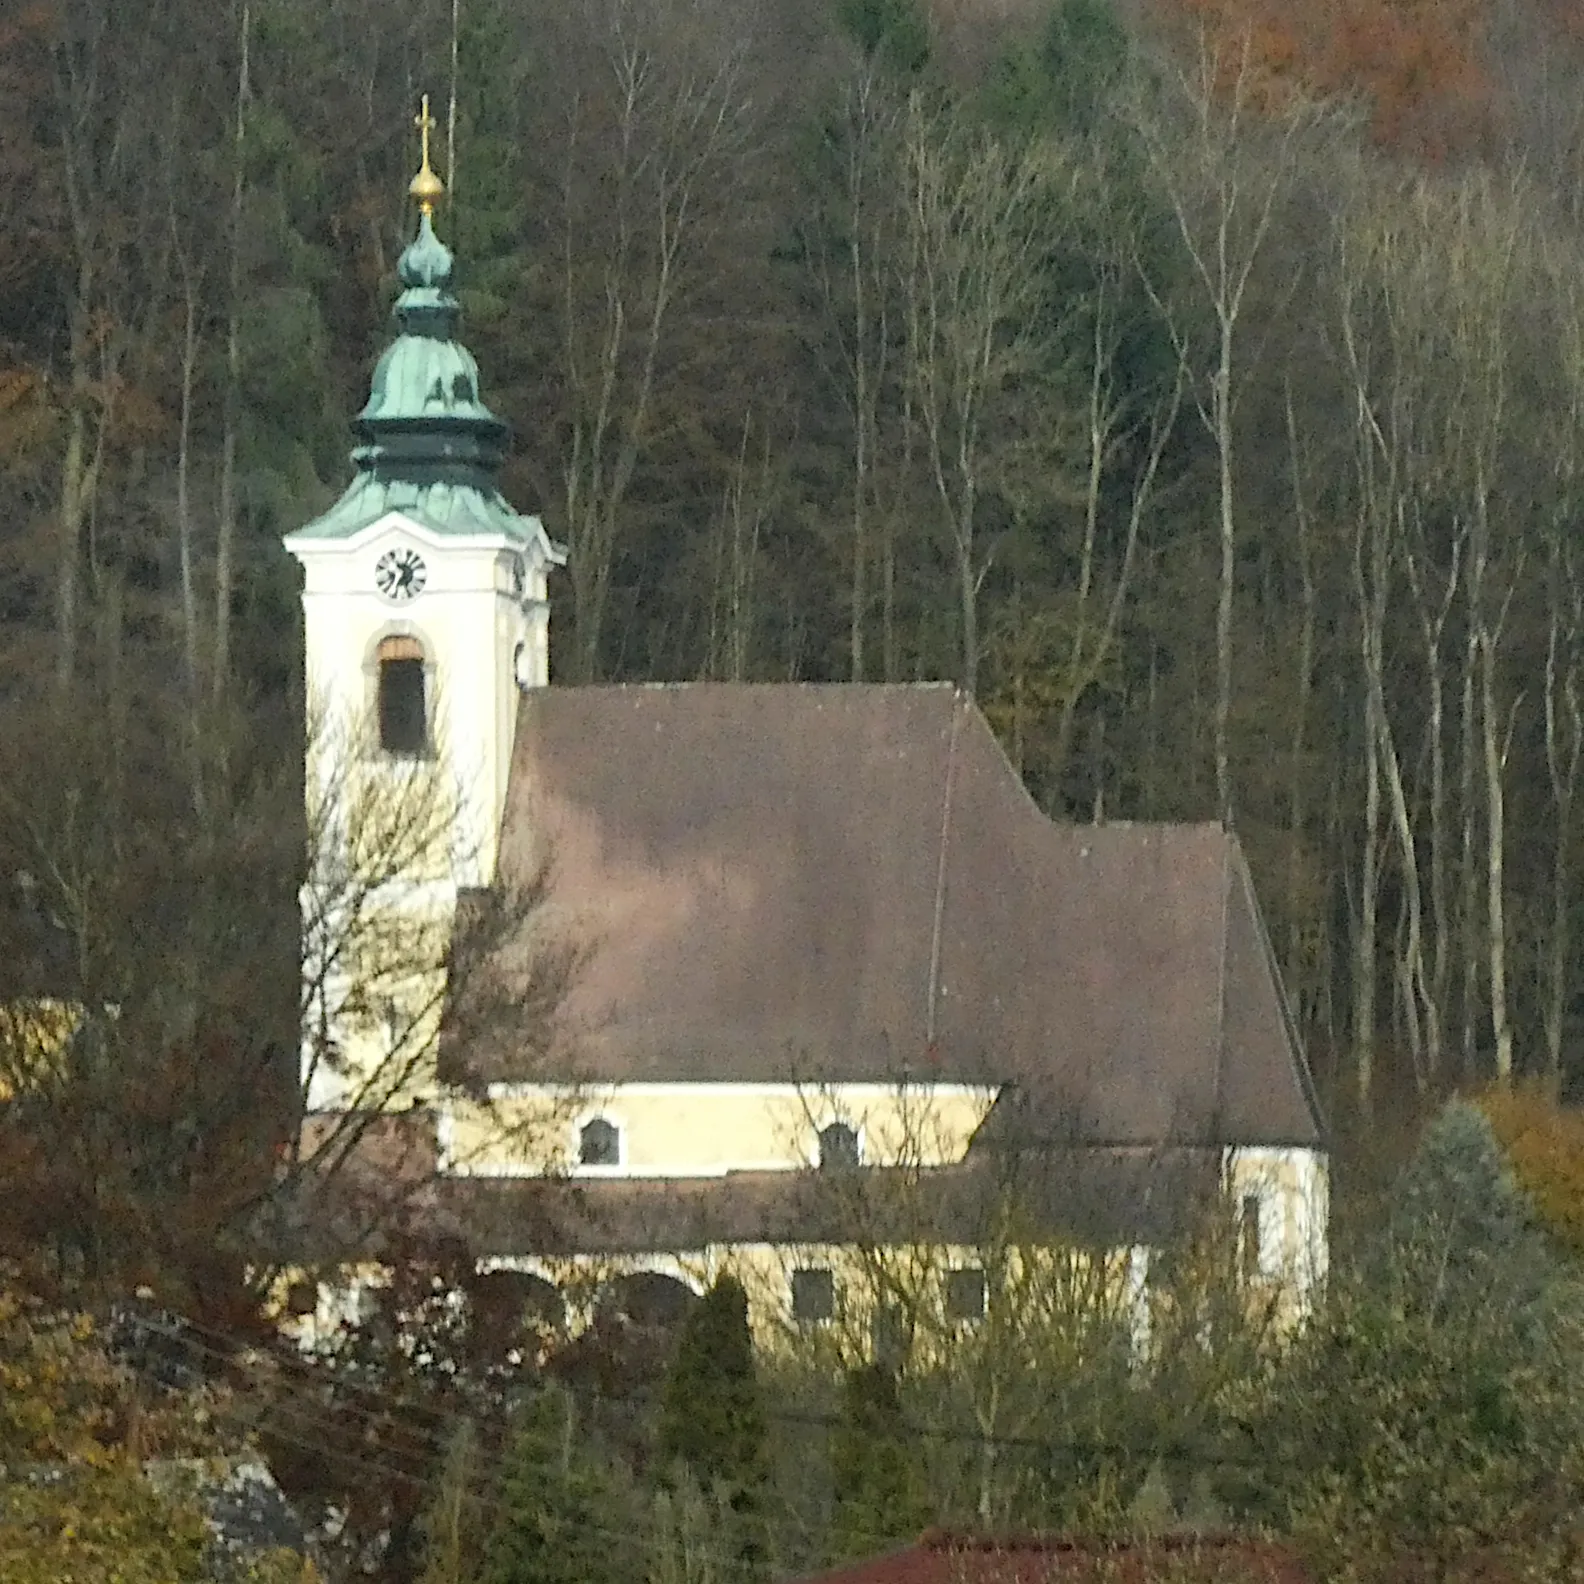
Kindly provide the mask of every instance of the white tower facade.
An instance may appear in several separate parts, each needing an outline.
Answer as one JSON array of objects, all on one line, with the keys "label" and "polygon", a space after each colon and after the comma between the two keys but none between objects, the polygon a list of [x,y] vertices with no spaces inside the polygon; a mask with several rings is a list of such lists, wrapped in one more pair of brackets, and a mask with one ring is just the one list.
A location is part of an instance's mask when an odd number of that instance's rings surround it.
[{"label": "white tower facade", "polygon": [[547,571],[560,558],[533,518],[529,534],[482,531],[461,534],[438,531],[419,514],[392,509],[347,537],[292,536],[285,542],[304,570],[303,601],[309,729],[321,737],[325,770],[341,778],[349,758],[373,765],[426,760],[455,807],[448,880],[457,887],[489,885],[493,878],[519,692],[549,682]]},{"label": "white tower facade", "polygon": [[547,572],[565,559],[537,519],[516,513],[495,486],[508,432],[480,398],[477,364],[456,336],[458,305],[449,290],[453,258],[434,233],[431,208],[438,189],[425,150],[424,170],[412,186],[423,211],[418,235],[401,256],[396,338],[378,361],[368,402],[356,420],[355,478],[333,508],[283,541],[304,572],[309,872],[302,894],[304,1009],[302,1072],[309,1110],[388,1107],[421,1099],[432,1074],[449,939],[459,890],[492,883],[520,691],[549,682]]}]

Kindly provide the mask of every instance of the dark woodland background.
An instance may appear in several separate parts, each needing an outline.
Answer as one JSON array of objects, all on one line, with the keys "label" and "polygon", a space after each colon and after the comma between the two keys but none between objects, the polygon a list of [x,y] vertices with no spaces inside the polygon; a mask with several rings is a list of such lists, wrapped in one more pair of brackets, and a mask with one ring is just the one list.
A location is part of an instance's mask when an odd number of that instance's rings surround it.
[{"label": "dark woodland background", "polygon": [[[13,1578],[201,1578],[202,1524],[149,1515],[148,1459],[260,1447],[339,1578],[758,1584],[907,1540],[925,1524],[1072,1532],[1248,1524],[1299,1538],[1321,1578],[1572,1578],[1579,1563],[1584,1122],[1551,1103],[1584,1087],[1579,770],[1584,762],[1584,23],[1564,0],[0,0],[0,1355],[1,1571]],[[300,608],[282,536],[333,501],[394,295],[422,92],[433,95],[466,337],[517,440],[502,487],[571,550],[553,593],[556,680],[958,680],[976,694],[1037,802],[1057,819],[1231,820],[1244,842],[1338,1143],[1332,1281],[1311,1323],[1284,1337],[1220,1222],[1152,1264],[1149,1349],[1093,1260],[1053,1258],[1045,1284],[1003,1288],[1015,1218],[978,1250],[994,1292],[978,1325],[945,1315],[934,1276],[901,1293],[924,1344],[890,1363],[818,1326],[755,1359],[742,1292],[725,1278],[676,1327],[616,1294],[581,1332],[528,1310],[523,1284],[399,1216],[378,1221],[392,1275],[329,1357],[307,1360],[277,1334],[272,1276],[305,1267],[301,1186],[339,1191],[357,1128],[298,1154],[299,885],[315,855],[303,815]],[[1385,1171],[1447,1090],[1479,1087],[1484,1115],[1454,1102],[1395,1181]],[[16,1022],[43,1005],[46,1058]],[[41,995],[76,1006],[69,1041]],[[103,1342],[58,1304],[94,1308]]]},{"label": "dark woodland background", "polygon": [[215,1006],[289,1051],[302,717],[296,572],[278,537],[330,503],[348,476],[348,427],[387,336],[422,91],[433,93],[467,338],[516,441],[502,487],[571,549],[553,594],[556,680],[960,680],[975,691],[1040,806],[1063,819],[1232,820],[1247,846],[1295,1008],[1336,1118],[1394,1122],[1453,1085],[1532,1074],[1566,1094],[1581,1080],[1577,779],[1584,736],[1584,426],[1583,31],[1572,8],[1539,0],[1334,0],[1330,3],[897,0],[268,0],[10,4],[0,14],[0,699],[6,870],[66,934],[72,973],[205,1039]]}]

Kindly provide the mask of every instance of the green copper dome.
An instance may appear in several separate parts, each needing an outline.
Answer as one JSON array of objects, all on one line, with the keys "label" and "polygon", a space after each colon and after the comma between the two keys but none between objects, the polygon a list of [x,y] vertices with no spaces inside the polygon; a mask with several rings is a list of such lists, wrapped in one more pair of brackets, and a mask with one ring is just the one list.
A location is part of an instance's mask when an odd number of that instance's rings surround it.
[{"label": "green copper dome", "polygon": [[498,492],[495,480],[508,441],[508,428],[481,400],[478,366],[472,354],[456,337],[461,308],[450,290],[454,256],[435,234],[430,214],[423,212],[416,238],[404,250],[397,266],[402,289],[392,312],[399,333],[377,361],[368,400],[353,424],[359,442],[350,455],[357,475],[335,507],[301,531],[310,538],[348,537],[390,511],[399,510],[439,532],[474,534],[500,532],[523,538],[535,531],[532,520],[520,517]]},{"label": "green copper dome", "polygon": [[404,288],[393,309],[400,333],[378,362],[373,378],[370,397],[355,424],[363,443],[353,453],[354,465],[394,477],[433,476],[464,483],[471,471],[480,483],[489,484],[504,455],[507,427],[480,401],[478,367],[470,352],[455,337],[460,306],[448,290],[453,257],[435,235],[429,214],[423,214],[417,238],[404,250],[397,269]]},{"label": "green copper dome", "polygon": [[431,215],[425,212],[421,217],[419,234],[404,250],[398,263],[398,274],[404,286],[414,289],[427,288],[444,288],[449,284],[454,257],[434,233]]}]

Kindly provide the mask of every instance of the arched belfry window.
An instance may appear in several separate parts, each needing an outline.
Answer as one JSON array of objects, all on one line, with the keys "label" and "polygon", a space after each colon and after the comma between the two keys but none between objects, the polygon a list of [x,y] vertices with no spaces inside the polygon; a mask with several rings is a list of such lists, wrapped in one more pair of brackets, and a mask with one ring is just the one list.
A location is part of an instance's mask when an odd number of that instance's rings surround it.
[{"label": "arched belfry window", "polygon": [[860,1146],[857,1132],[850,1126],[841,1122],[833,1122],[822,1129],[819,1134],[819,1167],[823,1170],[849,1169],[857,1167],[860,1162]]},{"label": "arched belfry window", "polygon": [[578,1146],[578,1165],[586,1167],[614,1167],[620,1164],[620,1133],[616,1125],[602,1116],[584,1122],[579,1131]]},{"label": "arched belfry window", "polygon": [[428,751],[425,662],[422,644],[415,637],[399,635],[385,638],[377,648],[377,711],[380,747],[383,752],[400,755],[418,755]]}]

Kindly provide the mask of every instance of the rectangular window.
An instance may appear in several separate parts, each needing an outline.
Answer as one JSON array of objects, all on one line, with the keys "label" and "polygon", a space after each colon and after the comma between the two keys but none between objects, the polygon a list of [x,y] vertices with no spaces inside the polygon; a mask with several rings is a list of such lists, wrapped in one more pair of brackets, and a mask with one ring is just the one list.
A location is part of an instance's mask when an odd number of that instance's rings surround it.
[{"label": "rectangular window", "polygon": [[986,1280],[984,1271],[979,1268],[964,1268],[946,1272],[944,1297],[947,1319],[958,1322],[971,1322],[981,1320],[986,1312]]},{"label": "rectangular window", "polygon": [[1238,1249],[1239,1269],[1244,1278],[1255,1278],[1261,1273],[1263,1258],[1262,1235],[1262,1199],[1258,1193],[1249,1193],[1241,1196],[1238,1226]]},{"label": "rectangular window", "polygon": [[424,753],[427,748],[424,661],[414,658],[388,658],[380,661],[378,676],[378,721],[381,750],[391,754],[416,755]]},{"label": "rectangular window", "polygon": [[886,1305],[876,1312],[871,1323],[871,1347],[874,1362],[886,1369],[894,1371],[901,1369],[905,1362],[909,1351],[909,1332],[902,1313],[897,1307]]},{"label": "rectangular window", "polygon": [[791,1278],[792,1317],[799,1322],[815,1323],[829,1321],[834,1317],[834,1274],[829,1268],[804,1268],[793,1270]]}]

